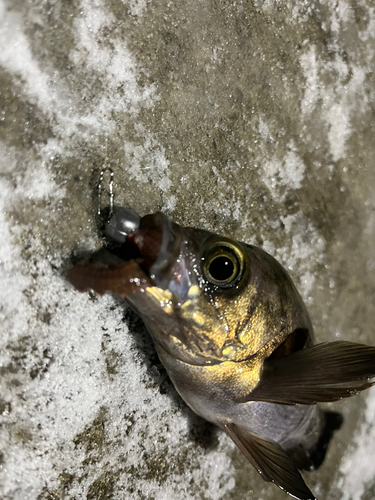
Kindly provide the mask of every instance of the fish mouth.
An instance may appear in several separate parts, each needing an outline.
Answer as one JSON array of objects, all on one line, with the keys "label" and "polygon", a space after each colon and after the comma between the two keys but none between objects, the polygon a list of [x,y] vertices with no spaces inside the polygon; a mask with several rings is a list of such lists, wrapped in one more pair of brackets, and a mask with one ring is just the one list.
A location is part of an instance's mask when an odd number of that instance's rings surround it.
[{"label": "fish mouth", "polygon": [[144,216],[140,221],[140,225],[138,229],[129,234],[127,238],[127,244],[136,249],[139,253],[139,262],[141,267],[148,275],[157,287],[165,290],[172,278],[172,270],[177,260],[180,251],[181,243],[181,237],[174,224],[161,212]]},{"label": "fish mouth", "polygon": [[[107,248],[103,248],[93,256],[90,262],[81,261],[67,271],[67,278],[75,288],[82,292],[93,290],[101,295],[107,292],[119,295],[123,298],[135,292],[142,291],[148,287],[157,287],[165,290],[173,279],[173,268],[177,261],[181,244],[181,235],[176,226],[161,212],[140,217],[139,225],[126,235],[125,242],[120,245],[113,242]],[[121,221],[126,226],[126,219]]]}]

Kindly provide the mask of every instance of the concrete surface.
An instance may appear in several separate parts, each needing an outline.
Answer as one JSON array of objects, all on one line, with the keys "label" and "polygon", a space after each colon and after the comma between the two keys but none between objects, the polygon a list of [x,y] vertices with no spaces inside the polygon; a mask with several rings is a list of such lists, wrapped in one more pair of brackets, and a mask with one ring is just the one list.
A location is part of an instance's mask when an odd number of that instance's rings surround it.
[{"label": "concrete surface", "polygon": [[[157,359],[151,341],[137,317],[114,299],[77,294],[62,278],[73,252],[96,249],[100,244],[95,225],[95,186],[100,168],[106,163],[115,170],[117,204],[127,204],[142,214],[163,210],[178,223],[209,229],[262,246],[288,267],[310,310],[318,341],[344,339],[375,344],[375,134],[374,111],[375,6],[372,0],[291,1],[165,0],[0,0],[0,276],[0,449],[0,497],[5,500],[108,499],[286,500],[286,494],[262,480],[224,435],[193,415],[176,394]],[[318,471],[304,476],[320,500],[372,500],[375,496],[375,390],[332,406],[345,414],[345,424],[332,441],[325,463]]]}]

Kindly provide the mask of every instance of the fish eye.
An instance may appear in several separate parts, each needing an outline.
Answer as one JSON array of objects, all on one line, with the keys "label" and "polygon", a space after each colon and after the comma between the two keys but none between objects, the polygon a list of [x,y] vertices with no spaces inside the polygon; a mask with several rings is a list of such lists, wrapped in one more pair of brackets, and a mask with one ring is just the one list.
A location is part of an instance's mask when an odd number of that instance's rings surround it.
[{"label": "fish eye", "polygon": [[244,273],[245,267],[245,260],[243,250],[236,244],[228,240],[219,240],[215,238],[206,241],[202,259],[202,269],[205,279],[212,284],[226,288],[230,287],[239,282]]}]

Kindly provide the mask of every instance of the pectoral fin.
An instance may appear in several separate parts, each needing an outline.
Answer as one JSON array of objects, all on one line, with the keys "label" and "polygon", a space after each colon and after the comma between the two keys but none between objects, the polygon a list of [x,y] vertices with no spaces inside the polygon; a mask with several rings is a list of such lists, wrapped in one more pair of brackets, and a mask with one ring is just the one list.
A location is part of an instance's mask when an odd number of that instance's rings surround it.
[{"label": "pectoral fin", "polygon": [[263,371],[258,384],[252,392],[237,402],[258,401],[290,405],[299,404],[314,404],[320,402],[328,402],[351,396],[373,385],[375,380],[369,380],[375,377],[375,347],[343,341],[319,344],[293,353],[283,358],[274,359],[270,358],[265,361]]},{"label": "pectoral fin", "polygon": [[306,485],[298,470],[296,469],[287,453],[275,442],[264,439],[251,434],[243,430],[235,424],[232,423],[221,426],[262,477],[266,481],[275,483],[279,487],[290,495],[300,500],[316,500],[315,497]]}]

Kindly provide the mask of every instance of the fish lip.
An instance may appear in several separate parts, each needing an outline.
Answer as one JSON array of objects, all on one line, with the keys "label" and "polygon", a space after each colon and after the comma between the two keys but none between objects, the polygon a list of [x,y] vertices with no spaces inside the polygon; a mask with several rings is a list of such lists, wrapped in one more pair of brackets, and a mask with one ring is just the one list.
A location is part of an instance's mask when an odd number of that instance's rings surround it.
[{"label": "fish lip", "polygon": [[139,228],[132,232],[127,237],[127,241],[138,250],[142,262],[141,266],[158,288],[167,289],[169,284],[173,278],[173,271],[180,252],[181,242],[181,237],[180,232],[176,230],[178,226],[171,222],[167,216],[160,212],[154,214],[150,214],[141,218]]}]

